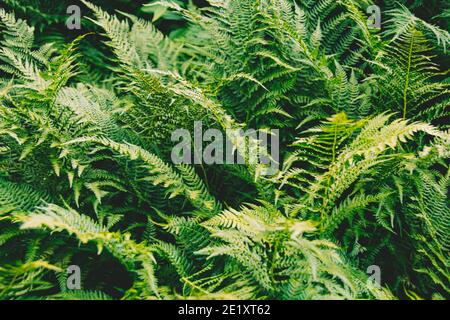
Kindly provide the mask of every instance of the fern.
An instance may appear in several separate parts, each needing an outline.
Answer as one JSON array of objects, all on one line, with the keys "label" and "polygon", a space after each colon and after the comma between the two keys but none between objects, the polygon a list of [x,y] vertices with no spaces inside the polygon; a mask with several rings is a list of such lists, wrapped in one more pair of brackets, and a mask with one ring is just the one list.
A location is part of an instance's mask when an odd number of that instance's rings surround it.
[{"label": "fern", "polygon": [[[0,9],[0,299],[108,300],[113,299],[446,299],[449,295],[448,181],[449,176],[448,91],[447,51],[449,43],[447,7],[436,1],[383,2],[383,27],[375,30],[368,27],[366,9],[373,1],[212,0],[200,5],[178,1],[153,1],[139,9],[138,2],[83,1],[82,31],[62,32],[68,2],[5,0]],[[242,158],[241,164],[171,164],[172,134],[175,129],[193,130],[199,121],[204,129],[217,129],[230,140],[234,155]],[[267,166],[252,160],[264,142],[239,133],[250,128],[260,133],[279,129],[280,168],[268,175]],[[80,266],[82,289],[68,289],[68,266]],[[368,279],[367,268],[375,264],[382,269],[382,283],[376,284]]]}]

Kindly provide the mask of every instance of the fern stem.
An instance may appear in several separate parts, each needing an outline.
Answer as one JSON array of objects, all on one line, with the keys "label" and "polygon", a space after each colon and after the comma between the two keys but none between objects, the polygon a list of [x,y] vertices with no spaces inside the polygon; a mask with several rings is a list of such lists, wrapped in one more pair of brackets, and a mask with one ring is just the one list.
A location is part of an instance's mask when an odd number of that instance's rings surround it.
[{"label": "fern stem", "polygon": [[406,77],[404,92],[403,99],[403,118],[406,118],[407,110],[407,93],[409,85],[410,79],[410,75],[412,60],[412,53],[413,49],[415,32],[412,33],[412,34],[410,46],[408,56],[408,67]]},{"label": "fern stem", "polygon": [[334,129],[333,145],[332,148],[332,162],[333,164],[336,158],[336,152],[337,140],[337,136],[338,130],[337,123]]},{"label": "fern stem", "polygon": [[[330,189],[331,183],[331,176],[329,176],[327,182],[327,187],[325,191],[325,198],[324,196],[321,212],[321,220],[322,222],[325,218],[326,210],[328,203],[329,187]],[[338,130],[338,125],[337,123],[334,127],[334,133],[332,151],[332,159],[331,163],[334,163],[336,159],[337,136]]]},{"label": "fern stem", "polygon": [[187,277],[182,277],[181,280],[193,288],[198,290],[204,294],[208,295],[212,294],[211,293],[204,289],[200,287],[186,278]]}]

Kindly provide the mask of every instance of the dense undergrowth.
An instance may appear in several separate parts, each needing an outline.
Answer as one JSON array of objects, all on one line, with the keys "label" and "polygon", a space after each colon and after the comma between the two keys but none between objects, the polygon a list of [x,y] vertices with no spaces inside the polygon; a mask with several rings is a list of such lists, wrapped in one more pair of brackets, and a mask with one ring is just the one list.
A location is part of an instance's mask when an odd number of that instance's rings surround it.
[{"label": "dense undergrowth", "polygon": [[[448,131],[449,101],[449,6],[443,1],[377,1],[381,11],[381,29],[370,27],[367,11],[372,1],[338,0],[257,0],[163,1],[149,6],[143,1],[79,1],[83,18],[80,31],[64,28],[69,1],[0,0],[0,299],[449,299],[450,290],[449,256],[450,244],[450,216],[448,199],[450,139]],[[171,132],[182,127],[192,131],[195,121],[224,132],[231,129],[280,130],[280,166],[275,175],[261,175],[261,166],[247,160],[241,165],[173,164]],[[68,288],[70,266],[79,266],[81,288]],[[232,139],[236,150],[259,141]],[[379,272],[381,283],[374,281],[372,270]]]}]

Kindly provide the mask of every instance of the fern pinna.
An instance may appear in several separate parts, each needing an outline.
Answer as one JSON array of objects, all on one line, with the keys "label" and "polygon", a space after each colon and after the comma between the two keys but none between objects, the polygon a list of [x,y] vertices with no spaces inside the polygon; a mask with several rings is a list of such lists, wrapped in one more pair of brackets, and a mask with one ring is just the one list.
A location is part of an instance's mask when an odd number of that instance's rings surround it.
[{"label": "fern pinna", "polygon": [[[449,80],[446,56],[450,46],[447,7],[434,1],[431,6],[422,1],[406,2],[259,0],[210,0],[207,5],[177,1],[153,1],[139,9],[134,1],[122,1],[118,8],[107,1],[83,2],[82,33],[58,29],[66,2],[50,11],[47,2],[5,0],[0,11],[0,299],[445,299],[450,295],[449,250],[449,206],[448,197],[450,138],[448,131]],[[239,138],[233,129],[280,130],[280,169],[270,176],[260,174],[264,168],[245,157],[242,164],[174,164],[171,160],[171,133],[178,128],[190,130],[198,123],[228,135],[234,151],[244,154],[246,147],[257,148],[261,142],[253,138]],[[369,26],[367,8],[378,4],[384,12],[381,30]],[[76,266],[81,270],[80,288],[68,288],[68,268]],[[381,270],[381,283],[372,281],[367,271],[375,266]]]}]

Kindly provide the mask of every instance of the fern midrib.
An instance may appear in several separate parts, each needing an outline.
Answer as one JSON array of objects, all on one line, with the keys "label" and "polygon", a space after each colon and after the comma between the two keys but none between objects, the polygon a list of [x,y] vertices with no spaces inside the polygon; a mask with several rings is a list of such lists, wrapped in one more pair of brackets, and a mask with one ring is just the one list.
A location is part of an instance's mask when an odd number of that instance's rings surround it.
[{"label": "fern midrib", "polygon": [[[321,213],[321,221],[324,221],[329,200],[328,195],[329,197],[329,190],[331,185],[331,181],[332,177],[330,176],[329,175],[327,182],[327,187],[325,191],[325,196],[323,200],[323,203]],[[332,148],[332,159],[331,164],[335,163],[336,157],[337,139],[338,129],[338,125],[337,123],[334,127],[333,143]],[[324,231],[323,227],[321,231]]]},{"label": "fern midrib", "polygon": [[412,54],[414,43],[415,33],[415,29],[412,33],[409,51],[408,56],[408,64],[406,76],[404,92],[403,97],[403,118],[407,119],[406,118],[407,110],[407,92],[409,87],[410,77],[412,58]]}]

